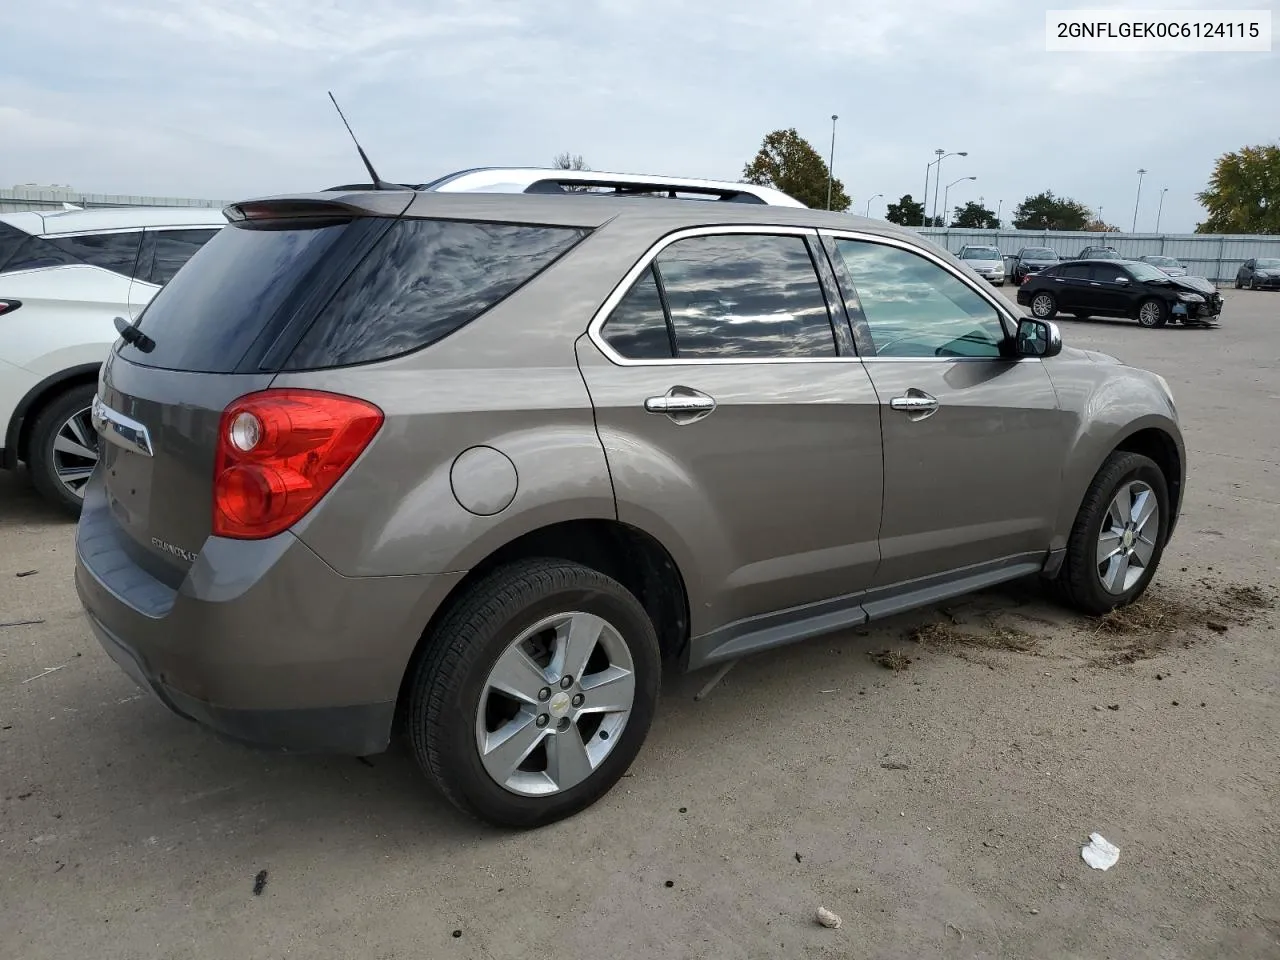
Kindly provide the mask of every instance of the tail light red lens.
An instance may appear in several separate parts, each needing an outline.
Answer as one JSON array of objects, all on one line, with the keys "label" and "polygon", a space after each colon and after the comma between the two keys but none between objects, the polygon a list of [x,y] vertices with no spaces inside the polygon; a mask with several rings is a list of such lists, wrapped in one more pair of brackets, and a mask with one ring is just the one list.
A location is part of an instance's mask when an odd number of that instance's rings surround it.
[{"label": "tail light red lens", "polygon": [[382,425],[383,411],[364,400],[318,391],[298,389],[271,389],[238,398],[221,414],[215,464],[213,534],[236,539],[261,539],[283,532],[307,514],[359,457]]}]

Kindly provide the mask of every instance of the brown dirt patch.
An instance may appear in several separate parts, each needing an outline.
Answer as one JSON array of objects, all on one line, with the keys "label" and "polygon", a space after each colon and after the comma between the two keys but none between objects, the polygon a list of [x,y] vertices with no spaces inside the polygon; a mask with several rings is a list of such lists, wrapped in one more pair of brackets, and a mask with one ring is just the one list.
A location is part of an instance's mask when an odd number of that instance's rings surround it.
[{"label": "brown dirt patch", "polygon": [[1224,634],[1233,627],[1248,625],[1276,605],[1276,589],[1244,584],[1218,584],[1206,580],[1200,582],[1198,591],[1190,592],[1167,587],[1154,587],[1136,603],[1114,611],[1094,621],[1094,636],[1104,640],[1104,650],[1093,662],[1100,666],[1116,666],[1154,657],[1175,643],[1189,648],[1202,633]]}]

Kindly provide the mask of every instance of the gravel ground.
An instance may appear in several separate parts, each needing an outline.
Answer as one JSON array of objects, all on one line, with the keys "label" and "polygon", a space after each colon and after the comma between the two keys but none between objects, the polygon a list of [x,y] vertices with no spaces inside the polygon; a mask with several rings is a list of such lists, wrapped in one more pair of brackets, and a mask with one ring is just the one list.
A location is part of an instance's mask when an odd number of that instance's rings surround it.
[{"label": "gravel ground", "polygon": [[[530,834],[496,833],[461,819],[426,787],[403,749],[370,760],[278,757],[221,744],[140,693],[90,639],[71,586],[73,528],[40,505],[23,476],[0,475],[0,620],[41,619],[41,624],[0,628],[0,958],[272,957],[855,957],[1254,958],[1280,956],[1280,671],[1273,606],[1280,568],[1280,294],[1229,291],[1222,328],[1145,330],[1124,322],[1062,323],[1067,343],[1103,350],[1163,373],[1178,397],[1191,458],[1186,510],[1147,605],[1111,622],[1085,622],[1049,604],[1029,585],[994,591],[880,626],[748,659],[701,703],[692,699],[708,675],[669,676],[657,724],[636,766],[609,797],[580,817]],[[1095,830],[1120,847],[1120,862],[1105,874],[1083,864],[1079,850]],[[820,905],[844,918],[838,930],[813,922]]]}]

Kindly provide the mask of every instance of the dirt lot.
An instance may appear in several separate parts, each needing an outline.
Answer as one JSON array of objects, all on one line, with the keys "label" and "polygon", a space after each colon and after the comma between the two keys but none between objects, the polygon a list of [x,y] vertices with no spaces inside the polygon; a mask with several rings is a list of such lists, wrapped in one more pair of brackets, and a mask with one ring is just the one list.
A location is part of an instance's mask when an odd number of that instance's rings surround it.
[{"label": "dirt lot", "polygon": [[[1280,956],[1280,676],[1273,589],[1280,580],[1280,294],[1230,292],[1222,328],[1144,330],[1130,323],[1063,323],[1067,343],[1104,350],[1161,372],[1175,388],[1192,460],[1184,515],[1147,606],[1103,625],[1075,619],[1020,585],[863,631],[744,661],[705,701],[692,700],[708,676],[669,677],[655,731],[632,772],[607,799],[580,817],[532,834],[498,834],[463,820],[428,790],[402,749],[366,763],[352,759],[284,758],[223,745],[142,695],[89,638],[71,586],[73,528],[40,505],[22,477],[0,476],[0,621],[42,620],[0,632],[0,958],[251,957],[958,957],[1149,958]],[[1096,830],[1121,848],[1118,865],[1102,873],[1083,864],[1079,849]],[[820,904],[844,917],[837,931],[812,922]]]}]

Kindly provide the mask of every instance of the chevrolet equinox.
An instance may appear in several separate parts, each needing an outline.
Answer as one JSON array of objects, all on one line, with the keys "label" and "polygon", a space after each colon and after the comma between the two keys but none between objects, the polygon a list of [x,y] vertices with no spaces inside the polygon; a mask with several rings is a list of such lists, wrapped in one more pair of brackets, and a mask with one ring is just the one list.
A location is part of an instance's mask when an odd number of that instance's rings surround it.
[{"label": "chevrolet equinox", "polygon": [[175,712],[234,740],[284,749],[370,755],[403,729],[422,768],[456,806],[494,824],[531,828],[578,812],[608,792],[639,753],[655,712],[663,660],[689,671],[864,623],[1019,577],[1041,575],[1073,606],[1094,616],[1135,600],[1149,585],[1177,519],[1185,478],[1185,450],[1170,390],[1160,376],[1063,344],[1053,322],[1023,317],[963,263],[916,234],[883,222],[775,204],[729,186],[698,199],[603,191],[566,193],[541,185],[517,194],[351,189],[244,202],[227,208],[228,222],[122,331],[101,373],[91,415],[102,442],[79,522],[75,581],[95,636],[121,668]]}]

